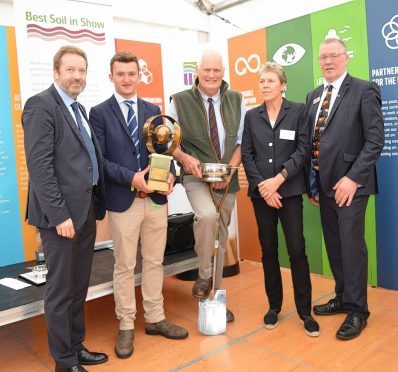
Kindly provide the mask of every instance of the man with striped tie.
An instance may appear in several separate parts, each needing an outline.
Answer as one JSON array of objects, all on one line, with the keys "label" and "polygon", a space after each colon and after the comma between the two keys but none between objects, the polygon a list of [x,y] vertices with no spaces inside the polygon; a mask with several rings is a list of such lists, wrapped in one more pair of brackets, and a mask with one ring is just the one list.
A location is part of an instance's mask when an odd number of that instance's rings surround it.
[{"label": "man with striped tie", "polygon": [[175,171],[173,165],[169,176],[170,190],[166,193],[155,192],[146,185],[145,177],[149,170],[147,149],[142,137],[143,125],[149,117],[160,114],[159,107],[137,97],[137,86],[140,80],[139,66],[137,57],[129,53],[119,52],[112,57],[110,64],[110,80],[114,83],[115,93],[108,99],[90,110],[90,119],[99,142],[104,159],[105,189],[105,198],[114,245],[115,264],[113,282],[116,314],[119,321],[119,333],[115,349],[118,358],[128,358],[133,354],[134,324],[136,313],[134,270],[136,263],[138,241],[140,241],[142,260],[142,292],[146,334],[159,335],[172,339],[185,339],[189,333],[183,328],[173,324],[165,319],[163,303],[162,287],[164,274],[162,265],[167,236],[167,196],[173,189]]}]

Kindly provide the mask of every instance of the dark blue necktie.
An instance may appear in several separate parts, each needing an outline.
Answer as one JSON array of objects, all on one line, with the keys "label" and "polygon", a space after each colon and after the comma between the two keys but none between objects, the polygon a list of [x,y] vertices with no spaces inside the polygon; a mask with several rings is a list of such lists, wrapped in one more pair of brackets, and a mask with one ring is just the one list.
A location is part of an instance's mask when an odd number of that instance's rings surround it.
[{"label": "dark blue necktie", "polygon": [[136,149],[137,158],[139,166],[139,170],[141,170],[140,159],[140,144],[138,126],[136,115],[136,114],[132,106],[134,102],[131,100],[125,100],[124,103],[128,108],[127,123],[131,138],[132,138]]},{"label": "dark blue necktie", "polygon": [[85,146],[89,154],[92,163],[93,175],[92,173],[93,181],[93,185],[98,185],[99,175],[98,163],[93,142],[83,124],[81,116],[78,105],[78,102],[74,101],[71,105],[74,112],[77,123],[83,138]]}]

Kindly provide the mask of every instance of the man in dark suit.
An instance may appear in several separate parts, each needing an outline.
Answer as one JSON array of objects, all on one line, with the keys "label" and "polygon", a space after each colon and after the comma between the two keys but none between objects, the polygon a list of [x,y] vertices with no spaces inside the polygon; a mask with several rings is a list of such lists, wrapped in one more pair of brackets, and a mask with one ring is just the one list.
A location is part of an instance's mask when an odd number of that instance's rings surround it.
[{"label": "man in dark suit", "polygon": [[104,202],[104,182],[102,170],[102,155],[97,141],[94,135],[84,109],[76,100],[86,85],[87,59],[86,54],[80,49],[73,46],[64,46],[55,54],[53,64],[54,84],[46,90],[30,98],[26,103],[22,117],[27,165],[29,173],[29,193],[27,211],[27,218],[29,223],[38,227],[42,241],[48,271],[44,304],[49,346],[52,355],[56,362],[56,371],[87,371],[80,365],[85,364],[92,365],[106,362],[108,358],[105,354],[90,352],[83,345],[85,333],[84,318],[84,303],[88,289],[96,232],[96,219],[102,219],[105,213]]},{"label": "man in dark suit", "polygon": [[161,335],[173,339],[182,339],[188,337],[188,332],[183,328],[173,324],[165,319],[162,290],[164,274],[162,265],[167,236],[167,196],[173,189],[175,171],[173,166],[169,178],[170,192],[161,193],[152,191],[146,184],[145,177],[149,170],[148,161],[148,151],[142,137],[143,125],[148,118],[161,113],[159,107],[137,97],[137,88],[140,78],[138,59],[133,54],[120,52],[114,55],[110,63],[110,80],[114,83],[115,93],[109,99],[91,109],[90,117],[104,157],[104,167],[106,190],[106,208],[109,212],[109,218],[113,241],[115,262],[113,282],[116,315],[119,320],[119,333],[115,349],[118,358],[128,358],[133,354],[134,324],[136,313],[136,307],[134,285],[134,270],[136,265],[137,247],[140,239],[142,258],[142,291],[146,333],[152,335]]},{"label": "man in dark suit", "polygon": [[384,142],[384,127],[381,109],[380,90],[375,83],[351,77],[347,72],[348,57],[345,44],[337,39],[327,39],[321,43],[319,51],[319,60],[325,83],[307,96],[307,108],[312,124],[310,180],[310,202],[315,205],[320,205],[322,227],[329,260],[335,281],[336,297],[325,304],[314,306],[314,313],[318,315],[332,315],[338,313],[347,313],[345,320],[337,332],[336,337],[342,340],[349,340],[357,337],[366,326],[369,315],[367,300],[367,274],[368,266],[367,249],[364,236],[366,207],[370,195],[377,192],[377,185],[375,164],[383,148]]}]

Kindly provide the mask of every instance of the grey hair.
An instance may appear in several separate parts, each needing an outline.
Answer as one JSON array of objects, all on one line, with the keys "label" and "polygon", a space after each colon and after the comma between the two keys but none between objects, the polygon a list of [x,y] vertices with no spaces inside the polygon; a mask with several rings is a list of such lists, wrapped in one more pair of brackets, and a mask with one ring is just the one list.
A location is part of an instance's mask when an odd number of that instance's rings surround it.
[{"label": "grey hair", "polygon": [[328,38],[321,42],[320,47],[324,45],[333,44],[331,43],[336,43],[340,45],[343,49],[344,53],[347,53],[347,47],[345,43],[341,40],[337,38]]},{"label": "grey hair", "polygon": [[205,49],[199,58],[197,63],[197,67],[200,68],[202,64],[205,57],[210,56],[214,56],[219,58],[221,62],[221,65],[224,70],[225,67],[223,61],[222,55],[217,50],[208,48],[210,49]]},{"label": "grey hair", "polygon": [[287,83],[287,78],[283,67],[279,64],[275,62],[266,62],[261,66],[259,70],[259,73],[260,77],[263,73],[267,72],[271,72],[275,73],[278,77],[281,83]]}]

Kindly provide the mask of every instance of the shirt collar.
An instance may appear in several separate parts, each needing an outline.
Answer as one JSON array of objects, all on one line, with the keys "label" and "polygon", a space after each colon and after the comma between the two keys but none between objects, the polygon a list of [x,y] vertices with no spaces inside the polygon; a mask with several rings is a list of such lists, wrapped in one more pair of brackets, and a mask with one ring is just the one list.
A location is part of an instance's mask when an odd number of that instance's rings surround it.
[{"label": "shirt collar", "polygon": [[114,92],[114,94],[115,98],[119,105],[123,103],[123,102],[127,100],[131,100],[134,101],[135,104],[137,104],[137,95],[135,95],[132,97],[128,99],[125,98],[116,92]]},{"label": "shirt collar", "polygon": [[216,95],[215,95],[211,97],[207,96],[200,88],[198,84],[198,89],[203,100],[206,102],[208,101],[208,98],[212,98],[214,103],[217,103],[220,99],[220,90],[217,91]]},{"label": "shirt collar", "polygon": [[57,91],[59,94],[61,98],[67,107],[69,107],[75,100],[72,98],[66,93],[54,82],[54,86]]},{"label": "shirt collar", "polygon": [[347,71],[345,71],[339,78],[334,81],[330,83],[326,82],[325,80],[324,85],[324,90],[330,85],[332,85],[336,92],[338,92],[347,74]]}]

